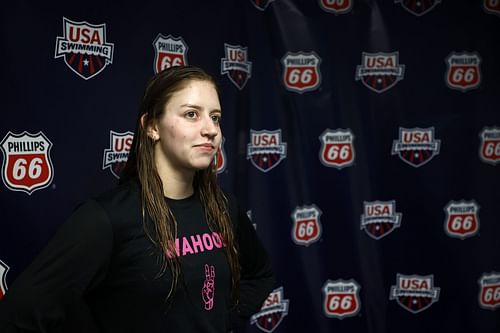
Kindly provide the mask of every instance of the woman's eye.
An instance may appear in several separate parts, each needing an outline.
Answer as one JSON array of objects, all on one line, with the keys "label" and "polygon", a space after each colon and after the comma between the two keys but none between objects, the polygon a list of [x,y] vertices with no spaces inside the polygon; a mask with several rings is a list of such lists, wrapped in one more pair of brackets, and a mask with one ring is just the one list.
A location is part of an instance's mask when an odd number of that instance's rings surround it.
[{"label": "woman's eye", "polygon": [[221,116],[217,115],[216,115],[212,115],[212,120],[213,122],[218,124],[219,122],[220,124]]},{"label": "woman's eye", "polygon": [[185,116],[190,119],[192,119],[196,118],[197,115],[195,111],[190,111],[186,113],[185,112]]}]

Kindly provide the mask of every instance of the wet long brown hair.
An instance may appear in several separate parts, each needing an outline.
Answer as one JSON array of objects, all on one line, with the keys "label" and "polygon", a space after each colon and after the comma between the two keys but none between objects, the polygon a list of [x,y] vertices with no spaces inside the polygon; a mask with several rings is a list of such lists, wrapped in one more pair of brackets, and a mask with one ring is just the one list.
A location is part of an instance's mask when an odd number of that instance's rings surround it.
[{"label": "wet long brown hair", "polygon": [[[175,239],[177,235],[177,222],[164,197],[163,185],[157,170],[154,157],[154,142],[148,135],[147,130],[149,126],[157,123],[163,115],[167,104],[173,94],[181,90],[191,81],[204,81],[212,83],[218,93],[217,85],[214,79],[202,69],[191,66],[176,66],[164,70],[153,76],[148,82],[141,102],[134,136],[127,163],[122,173],[120,182],[124,182],[132,178],[137,178],[141,186],[142,213],[145,230],[149,238],[158,246],[165,255],[161,257],[161,274],[169,271],[172,277],[172,283],[167,299],[174,292],[181,276],[181,266],[175,247]],[[211,166],[206,169],[196,171],[193,183],[193,188],[198,195],[205,211],[206,219],[210,229],[221,233],[225,247],[225,252],[231,273],[233,301],[237,301],[240,276],[239,271],[238,252],[232,225],[229,214],[227,199],[217,183],[215,167]]]}]

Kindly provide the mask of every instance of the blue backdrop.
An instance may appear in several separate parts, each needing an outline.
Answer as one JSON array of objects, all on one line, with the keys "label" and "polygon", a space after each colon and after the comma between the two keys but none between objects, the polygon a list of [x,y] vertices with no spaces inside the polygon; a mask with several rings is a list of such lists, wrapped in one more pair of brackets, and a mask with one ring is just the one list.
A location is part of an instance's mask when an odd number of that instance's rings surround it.
[{"label": "blue backdrop", "polygon": [[249,323],[248,332],[498,332],[500,325],[500,171],[500,43],[500,1],[401,0],[259,0],[191,1],[144,1],[128,4],[108,2],[92,4],[24,1],[5,3],[0,14],[2,41],[1,109],[0,133],[2,156],[0,259],[0,298],[80,201],[116,185],[130,145],[139,101],[148,78],[165,67],[185,64],[201,66],[220,82],[224,141],[217,163],[221,186],[236,193],[272,257],[277,278],[276,289]]}]

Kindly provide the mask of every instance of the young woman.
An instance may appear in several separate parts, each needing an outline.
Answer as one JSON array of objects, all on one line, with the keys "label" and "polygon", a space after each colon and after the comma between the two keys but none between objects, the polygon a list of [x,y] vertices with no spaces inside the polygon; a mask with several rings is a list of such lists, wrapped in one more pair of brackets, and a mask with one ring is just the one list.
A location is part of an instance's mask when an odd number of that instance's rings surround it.
[{"label": "young woman", "polygon": [[133,143],[119,186],[79,206],[33,263],[18,278],[0,302],[0,332],[149,332],[227,332],[245,321],[258,310],[273,287],[273,276],[269,259],[245,213],[239,208],[233,198],[223,193],[217,184],[214,158],[222,138],[220,125],[221,111],[216,85],[212,77],[197,67],[173,67],[156,74],[147,85],[141,106]]}]

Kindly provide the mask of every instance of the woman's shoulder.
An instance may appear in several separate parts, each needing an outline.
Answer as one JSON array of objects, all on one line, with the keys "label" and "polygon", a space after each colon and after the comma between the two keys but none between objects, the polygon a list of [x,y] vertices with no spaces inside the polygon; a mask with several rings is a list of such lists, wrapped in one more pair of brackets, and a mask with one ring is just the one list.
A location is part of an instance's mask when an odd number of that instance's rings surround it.
[{"label": "woman's shoulder", "polygon": [[130,180],[105,191],[89,199],[88,202],[93,202],[98,205],[104,210],[111,222],[124,220],[124,218],[134,216],[140,214],[140,208],[141,204],[140,197],[140,190],[139,183],[134,180]]},{"label": "woman's shoulder", "polygon": [[225,190],[223,193],[227,202],[227,209],[232,220],[234,224],[239,224],[240,221],[243,215],[246,217],[247,216],[245,212],[244,213],[244,208],[235,193],[230,191]]},{"label": "woman's shoulder", "polygon": [[238,207],[237,199],[234,193],[230,191],[224,190],[222,192],[224,200],[228,210],[231,212],[234,209]]},{"label": "woman's shoulder", "polygon": [[139,183],[136,179],[132,179],[125,182],[119,184],[111,188],[106,190],[95,196],[92,199],[103,205],[107,205],[126,204],[128,200],[137,200],[140,196],[140,190]]}]

